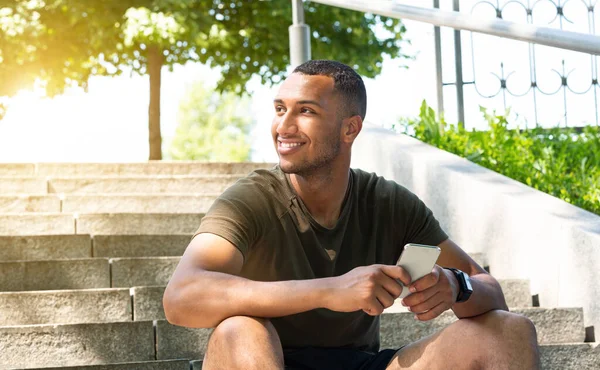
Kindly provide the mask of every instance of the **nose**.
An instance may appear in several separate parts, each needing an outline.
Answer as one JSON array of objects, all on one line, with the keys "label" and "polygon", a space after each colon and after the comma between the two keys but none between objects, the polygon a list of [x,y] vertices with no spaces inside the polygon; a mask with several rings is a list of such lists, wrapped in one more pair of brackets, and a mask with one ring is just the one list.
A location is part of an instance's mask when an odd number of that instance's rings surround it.
[{"label": "nose", "polygon": [[297,124],[292,111],[288,111],[280,116],[275,116],[276,131],[278,135],[283,136],[287,136],[292,135],[298,132]]}]

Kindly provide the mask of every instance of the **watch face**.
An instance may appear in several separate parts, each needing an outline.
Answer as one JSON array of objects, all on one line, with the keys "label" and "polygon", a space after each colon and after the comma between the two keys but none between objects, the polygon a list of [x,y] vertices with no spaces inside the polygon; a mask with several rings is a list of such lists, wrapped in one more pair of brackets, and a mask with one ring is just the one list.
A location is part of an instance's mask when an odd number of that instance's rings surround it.
[{"label": "watch face", "polygon": [[471,285],[469,276],[465,273],[463,271],[464,276],[464,280],[465,282],[466,288],[468,291],[472,291],[472,285]]}]

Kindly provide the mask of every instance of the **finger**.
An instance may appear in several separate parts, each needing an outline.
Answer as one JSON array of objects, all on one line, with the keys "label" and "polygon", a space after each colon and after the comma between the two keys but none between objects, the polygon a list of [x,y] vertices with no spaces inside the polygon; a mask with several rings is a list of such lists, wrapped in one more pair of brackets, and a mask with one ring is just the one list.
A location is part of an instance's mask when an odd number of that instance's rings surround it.
[{"label": "finger", "polygon": [[384,276],[381,280],[380,283],[383,288],[384,289],[391,295],[394,300],[398,298],[402,292],[404,288],[402,287],[404,287],[401,281],[392,278],[384,274]]},{"label": "finger", "polygon": [[439,292],[439,289],[435,286],[417,293],[413,293],[402,299],[402,305],[406,307],[415,306],[424,302],[428,300]]},{"label": "finger", "polygon": [[416,305],[409,306],[408,309],[410,311],[419,314],[424,313],[432,309],[437,306],[443,302],[445,302],[444,298],[442,294],[437,293],[425,301],[420,303]]},{"label": "finger", "polygon": [[437,317],[450,308],[444,301],[427,312],[420,314],[415,314],[415,319],[419,320],[420,321],[428,321],[433,319]]},{"label": "finger", "polygon": [[432,271],[432,272],[424,276],[410,285],[409,290],[413,293],[425,290],[437,284],[439,280],[440,272],[438,266],[435,266]]},{"label": "finger", "polygon": [[394,265],[381,265],[381,269],[385,274],[391,278],[398,279],[406,286],[409,286],[412,280],[409,274],[405,269],[400,266]]},{"label": "finger", "polygon": [[377,299],[384,308],[387,308],[394,304],[395,299],[387,290],[382,287],[381,287],[377,289],[376,288],[375,294]]},{"label": "finger", "polygon": [[375,298],[372,298],[367,306],[368,307],[363,308],[363,311],[372,316],[376,316],[381,314],[382,313],[384,309],[380,302]]}]

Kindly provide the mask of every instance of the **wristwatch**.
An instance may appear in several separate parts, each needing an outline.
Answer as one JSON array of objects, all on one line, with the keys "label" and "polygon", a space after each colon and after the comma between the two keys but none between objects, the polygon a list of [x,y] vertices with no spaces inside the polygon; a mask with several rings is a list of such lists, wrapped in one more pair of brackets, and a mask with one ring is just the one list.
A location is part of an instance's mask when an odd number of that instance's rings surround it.
[{"label": "wristwatch", "polygon": [[470,281],[469,275],[462,271],[458,269],[452,268],[444,268],[449,270],[453,273],[457,280],[459,284],[459,290],[456,302],[459,303],[467,301],[471,295],[473,291]]}]

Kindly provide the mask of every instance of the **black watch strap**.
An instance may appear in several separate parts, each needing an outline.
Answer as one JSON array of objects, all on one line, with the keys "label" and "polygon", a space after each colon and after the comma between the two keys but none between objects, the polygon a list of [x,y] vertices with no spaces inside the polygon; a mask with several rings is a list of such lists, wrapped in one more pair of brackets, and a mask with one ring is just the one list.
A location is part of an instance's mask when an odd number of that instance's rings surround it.
[{"label": "black watch strap", "polygon": [[456,302],[459,303],[467,301],[470,297],[473,291],[468,274],[458,269],[452,268],[444,268],[451,271],[455,276],[459,284],[459,291],[457,297]]}]

